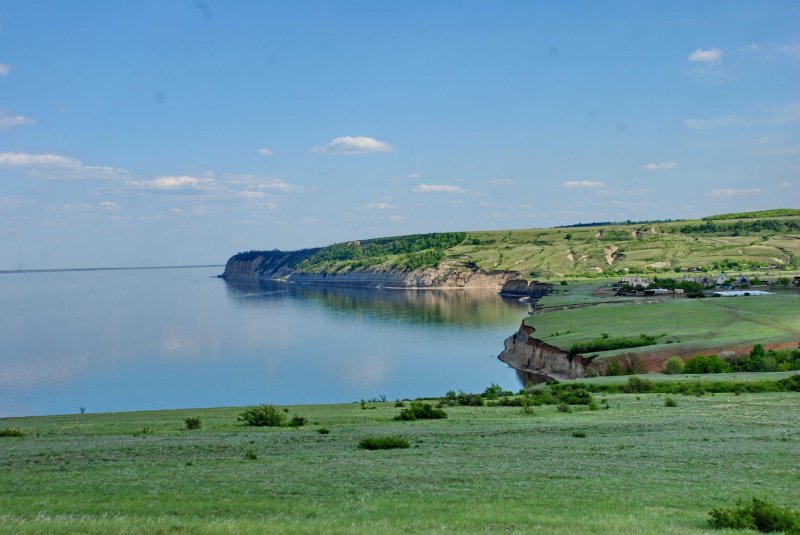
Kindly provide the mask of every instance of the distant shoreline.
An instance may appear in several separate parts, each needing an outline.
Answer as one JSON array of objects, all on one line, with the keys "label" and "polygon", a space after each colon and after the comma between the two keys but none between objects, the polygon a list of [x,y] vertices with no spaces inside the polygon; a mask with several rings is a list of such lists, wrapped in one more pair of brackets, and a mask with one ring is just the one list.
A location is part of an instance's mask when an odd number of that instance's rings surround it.
[{"label": "distant shoreline", "polygon": [[0,275],[5,274],[32,273],[70,272],[101,271],[136,270],[178,269],[179,268],[201,268],[224,267],[224,264],[206,264],[202,265],[181,265],[159,266],[122,267],[96,267],[74,268],[60,268],[38,269],[1,270]]}]

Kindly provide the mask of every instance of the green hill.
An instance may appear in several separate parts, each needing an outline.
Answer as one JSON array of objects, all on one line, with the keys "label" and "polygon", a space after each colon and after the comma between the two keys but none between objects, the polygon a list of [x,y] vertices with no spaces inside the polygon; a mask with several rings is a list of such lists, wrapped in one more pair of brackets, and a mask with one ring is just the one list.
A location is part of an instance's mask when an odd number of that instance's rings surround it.
[{"label": "green hill", "polygon": [[[640,273],[719,270],[800,269],[800,209],[778,209],[766,211],[711,216],[695,220],[579,224],[574,226],[540,229],[484,231],[424,234],[353,241],[298,252],[289,268],[310,273],[344,273],[359,269],[411,269],[437,266],[444,262],[483,269],[516,271],[529,278],[614,276],[623,273]],[[248,252],[232,258],[246,260],[249,255],[268,253]]]}]

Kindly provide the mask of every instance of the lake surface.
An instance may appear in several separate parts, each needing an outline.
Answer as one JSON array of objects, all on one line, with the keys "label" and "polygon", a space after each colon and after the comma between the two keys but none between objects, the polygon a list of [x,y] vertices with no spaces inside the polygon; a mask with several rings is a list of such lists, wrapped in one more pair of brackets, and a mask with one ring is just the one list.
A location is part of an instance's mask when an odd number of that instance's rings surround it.
[{"label": "lake surface", "polygon": [[249,405],[259,403],[300,404],[350,402],[384,395],[389,399],[443,394],[448,390],[481,391],[492,382],[514,391],[521,387],[515,371],[496,359],[505,338],[516,331],[529,306],[485,291],[365,290],[301,286],[278,283],[230,283],[214,277],[222,267],[174,269],[0,274],[0,416],[37,415],[90,412]]}]

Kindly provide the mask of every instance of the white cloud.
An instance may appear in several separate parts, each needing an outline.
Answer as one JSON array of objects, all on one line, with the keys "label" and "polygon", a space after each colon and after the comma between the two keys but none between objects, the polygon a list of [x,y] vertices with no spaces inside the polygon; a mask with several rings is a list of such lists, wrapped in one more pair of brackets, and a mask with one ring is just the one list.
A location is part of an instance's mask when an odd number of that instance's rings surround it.
[{"label": "white cloud", "polygon": [[159,177],[149,180],[140,180],[132,181],[131,184],[134,188],[147,190],[160,191],[178,191],[209,190],[215,179],[207,178],[200,178],[187,175],[179,175],[177,176],[165,176]]},{"label": "white cloud", "polygon": [[744,197],[759,195],[764,191],[760,188],[756,187],[755,188],[745,189],[736,189],[724,188],[712,190],[706,193],[706,196],[712,198],[721,198]]},{"label": "white cloud", "polygon": [[7,76],[11,70],[11,66],[8,64],[4,64],[0,63],[0,75],[5,76]]},{"label": "white cloud", "polygon": [[15,127],[30,124],[36,124],[35,120],[31,118],[13,114],[6,110],[0,110],[0,130],[10,129]]},{"label": "white cloud", "polygon": [[421,176],[419,173],[413,172],[414,173],[409,173],[407,176],[407,178],[412,180],[416,180],[421,178]]},{"label": "white cloud", "polygon": [[677,167],[679,164],[673,161],[668,161],[670,162],[650,163],[646,164],[642,166],[642,169],[653,171],[671,169]]},{"label": "white cloud", "polygon": [[593,181],[583,180],[581,181],[567,181],[562,183],[561,187],[565,189],[584,189],[601,188],[605,187],[605,183],[600,181]]},{"label": "white cloud", "polygon": [[785,188],[789,188],[793,187],[791,183],[787,181],[784,181],[779,183],[779,186]]},{"label": "white cloud", "polygon": [[278,152],[272,149],[266,148],[261,148],[257,151],[259,155],[264,156],[274,156],[278,154]]},{"label": "white cloud", "polygon": [[506,179],[508,178],[504,179],[494,179],[488,180],[488,184],[501,185],[511,185],[515,183],[512,179]]},{"label": "white cloud", "polygon": [[464,193],[463,188],[457,186],[451,185],[439,185],[421,184],[411,190],[416,193]]},{"label": "white cloud", "polygon": [[365,209],[370,210],[391,210],[396,208],[395,206],[387,203],[381,202],[375,203],[369,203],[364,206]]},{"label": "white cloud", "polygon": [[711,63],[715,63],[719,62],[723,55],[723,51],[717,48],[713,48],[708,50],[698,49],[688,55],[688,61],[692,62]]},{"label": "white cloud", "polygon": [[364,136],[345,136],[336,138],[327,144],[323,146],[312,149],[315,152],[336,155],[355,155],[371,153],[382,153],[394,151],[394,148],[388,143]]}]

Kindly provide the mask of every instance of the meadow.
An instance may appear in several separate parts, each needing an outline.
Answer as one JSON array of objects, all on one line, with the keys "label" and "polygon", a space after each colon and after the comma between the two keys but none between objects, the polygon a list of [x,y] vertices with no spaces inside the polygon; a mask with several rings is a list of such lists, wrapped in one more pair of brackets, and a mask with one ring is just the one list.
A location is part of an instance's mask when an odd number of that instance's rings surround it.
[{"label": "meadow", "polygon": [[[301,428],[253,428],[236,421],[241,408],[230,408],[0,419],[0,428],[13,427],[25,433],[23,438],[0,437],[0,533],[476,533],[711,534],[708,511],[757,496],[788,507],[800,503],[797,468],[800,464],[800,415],[797,411],[797,393],[677,396],[677,407],[666,407],[662,394],[603,394],[609,409],[591,410],[578,405],[568,414],[552,406],[537,407],[531,416],[517,407],[449,407],[447,419],[406,422],[392,420],[401,411],[391,402],[309,406],[287,407],[287,416],[301,414],[309,423]],[[359,441],[369,436],[396,436],[407,440],[411,448],[371,451],[359,448]],[[184,418],[200,417],[202,428],[187,431]]]}]

